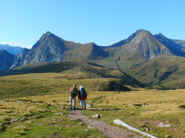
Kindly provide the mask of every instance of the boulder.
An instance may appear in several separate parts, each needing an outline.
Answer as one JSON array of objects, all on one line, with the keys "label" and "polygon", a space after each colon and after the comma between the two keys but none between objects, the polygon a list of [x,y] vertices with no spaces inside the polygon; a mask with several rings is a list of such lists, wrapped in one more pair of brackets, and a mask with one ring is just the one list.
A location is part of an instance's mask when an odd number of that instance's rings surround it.
[{"label": "boulder", "polygon": [[164,128],[165,127],[171,127],[171,125],[170,124],[166,124],[162,122],[161,121],[158,125],[158,127]]},{"label": "boulder", "polygon": [[102,116],[100,114],[96,114],[91,117],[95,119],[100,119]]}]

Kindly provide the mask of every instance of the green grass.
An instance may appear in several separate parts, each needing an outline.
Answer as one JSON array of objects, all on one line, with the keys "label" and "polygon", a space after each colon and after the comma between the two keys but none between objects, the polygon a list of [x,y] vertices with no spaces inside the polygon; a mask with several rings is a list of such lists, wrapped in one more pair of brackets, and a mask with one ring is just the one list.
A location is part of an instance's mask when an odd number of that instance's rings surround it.
[{"label": "green grass", "polygon": [[[88,78],[82,79],[74,78],[70,78],[71,75],[56,73],[44,73],[40,74],[36,73],[35,74],[31,74],[19,75],[12,76],[0,77],[0,89],[1,99],[5,98],[20,97],[38,95],[61,93],[68,91],[70,87],[74,84],[80,85],[84,85],[89,91],[108,90],[112,81],[119,81],[118,79],[112,78],[98,78],[86,79]],[[73,75],[76,76],[76,74]]]},{"label": "green grass", "polygon": [[[90,138],[94,137],[99,138],[103,138],[104,137],[100,132],[95,129],[88,129],[86,125],[79,121],[73,121],[68,118],[68,115],[69,111],[67,110],[62,110],[61,108],[61,104],[54,101],[51,102],[50,99],[53,95],[52,95],[45,98],[43,98],[41,103],[41,100],[37,101],[38,99],[36,98],[41,98],[44,96],[36,97],[32,97],[20,99],[16,99],[7,101],[1,101],[1,110],[0,126],[1,126],[0,130],[0,134],[3,138],[20,137],[32,138],[39,137],[44,137],[49,138],[56,135],[64,137],[77,137],[81,138],[85,137]],[[7,110],[11,111],[12,112],[7,112]],[[64,98],[60,97],[60,100]],[[30,99],[34,99],[33,101]],[[2,108],[3,105],[4,108]]]},{"label": "green grass", "polygon": [[[184,90],[168,91],[146,90],[143,91],[117,94],[115,93],[106,93],[97,95],[91,102],[95,102],[95,100],[101,99],[94,105],[96,108],[119,108],[122,110],[104,111],[98,111],[90,110],[85,112],[86,115],[91,116],[98,113],[102,115],[102,118],[100,119],[114,126],[113,120],[118,118],[132,126],[161,138],[168,136],[172,136],[176,138],[185,138],[185,121],[184,114],[185,108],[184,110],[185,101],[184,103],[185,94]],[[158,126],[160,122],[172,125],[168,128],[161,128]],[[103,100],[99,97],[104,96]]]},{"label": "green grass", "polygon": [[[88,94],[88,98],[87,103],[92,105],[96,108],[120,108],[121,110],[104,111],[90,110],[83,112],[90,117],[97,113],[102,114],[102,120],[112,125],[114,119],[118,118],[137,128],[162,138],[166,137],[167,135],[172,136],[175,138],[181,138],[185,137],[185,121],[184,117],[185,105],[185,90],[164,91],[160,90],[138,89],[135,91],[117,93],[109,91],[98,91],[100,86],[105,85],[116,78],[93,78],[89,79],[85,78],[81,79],[75,78],[70,79],[71,76],[66,73],[63,74],[59,73],[46,73],[40,74],[36,73],[34,74],[30,74],[0,77],[0,92],[1,96],[0,107],[0,136],[7,137],[51,137],[55,135],[61,135],[65,137],[104,137],[101,133],[94,129],[88,129],[87,126],[79,121],[75,121],[69,120],[67,116],[69,112],[60,108],[63,106],[68,106],[69,101],[68,96],[69,96],[68,91],[69,87],[71,87],[73,83],[82,84],[86,87]],[[162,128],[158,127],[159,122],[168,123],[172,125],[168,128]]]}]

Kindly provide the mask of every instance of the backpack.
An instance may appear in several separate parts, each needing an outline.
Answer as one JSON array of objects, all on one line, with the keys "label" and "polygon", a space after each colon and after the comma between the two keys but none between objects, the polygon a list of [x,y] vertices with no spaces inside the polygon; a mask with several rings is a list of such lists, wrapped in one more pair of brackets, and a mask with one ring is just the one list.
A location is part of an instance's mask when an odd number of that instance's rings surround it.
[{"label": "backpack", "polygon": [[78,95],[78,92],[77,88],[73,88],[71,92],[71,97],[74,98]]},{"label": "backpack", "polygon": [[80,97],[85,98],[87,97],[87,94],[84,88],[81,88],[80,91]]}]

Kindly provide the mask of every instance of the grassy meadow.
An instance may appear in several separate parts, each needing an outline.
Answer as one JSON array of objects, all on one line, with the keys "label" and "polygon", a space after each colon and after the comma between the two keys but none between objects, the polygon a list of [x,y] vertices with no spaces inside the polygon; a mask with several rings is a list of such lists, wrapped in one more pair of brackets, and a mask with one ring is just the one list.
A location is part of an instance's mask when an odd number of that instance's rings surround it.
[{"label": "grassy meadow", "polygon": [[[98,137],[100,138],[105,137],[100,132],[95,129],[91,128],[79,121],[73,121],[68,119],[69,110],[63,108],[68,106],[68,90],[74,82],[78,85],[81,84],[85,86],[88,92],[88,99],[87,103],[92,106],[94,110],[90,109],[82,113],[90,117],[95,114],[98,113],[102,115],[100,119],[114,126],[113,120],[118,118],[131,125],[141,130],[162,138],[185,138],[185,90],[171,90],[165,91],[134,88],[133,91],[126,92],[100,91],[103,87],[107,87],[107,84],[111,81],[116,79],[112,78],[87,78],[85,74],[80,72],[70,76],[68,73],[40,73],[20,75],[0,77],[0,93],[1,97],[0,106],[0,137],[6,138],[17,137],[42,137],[47,138],[60,136],[67,137],[84,137],[93,138]],[[168,127],[159,127],[160,123],[171,125]],[[114,109],[118,108],[120,110],[97,110],[102,109]]]}]

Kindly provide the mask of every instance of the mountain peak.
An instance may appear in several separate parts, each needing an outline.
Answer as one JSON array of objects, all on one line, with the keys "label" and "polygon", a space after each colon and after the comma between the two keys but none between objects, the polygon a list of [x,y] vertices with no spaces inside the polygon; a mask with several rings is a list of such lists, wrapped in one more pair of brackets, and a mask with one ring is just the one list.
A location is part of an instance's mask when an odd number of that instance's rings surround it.
[{"label": "mountain peak", "polygon": [[91,43],[87,43],[87,45],[93,46],[97,46],[97,44],[93,42],[89,42]]},{"label": "mountain peak", "polygon": [[40,39],[41,41],[49,39],[58,39],[59,41],[59,39],[63,41],[65,40],[59,37],[53,33],[49,31],[48,31],[46,32],[42,35]]},{"label": "mountain peak", "polygon": [[145,35],[150,35],[152,34],[148,31],[144,29],[140,29],[136,31],[135,34],[138,35],[140,34]]},{"label": "mountain peak", "polygon": [[43,34],[41,38],[51,37],[56,36],[56,35],[48,31],[47,32]]},{"label": "mountain peak", "polygon": [[134,33],[130,35],[127,39],[125,39],[113,44],[113,45],[110,46],[113,47],[119,47],[124,45],[132,41],[134,38],[137,39],[141,40],[142,39],[146,36],[151,36],[152,34],[148,31],[144,29],[140,29],[138,30]]},{"label": "mountain peak", "polygon": [[154,36],[161,39],[166,39],[167,37],[161,33],[159,33]]},{"label": "mountain peak", "polygon": [[47,36],[53,35],[55,34],[49,31],[46,32],[43,34]]}]

